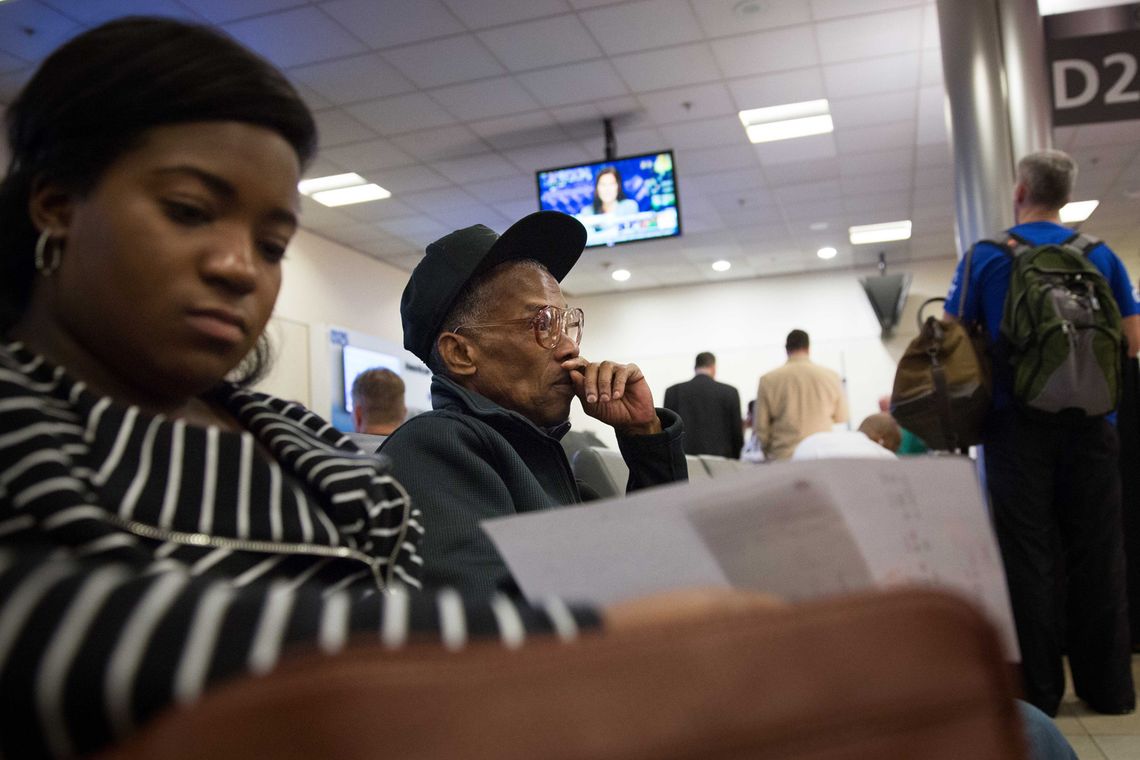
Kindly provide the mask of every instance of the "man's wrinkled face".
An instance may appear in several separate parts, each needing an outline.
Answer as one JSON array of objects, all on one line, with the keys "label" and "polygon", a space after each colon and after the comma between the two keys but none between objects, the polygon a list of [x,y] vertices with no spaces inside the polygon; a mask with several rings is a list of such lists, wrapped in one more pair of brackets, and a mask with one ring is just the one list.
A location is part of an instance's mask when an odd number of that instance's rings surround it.
[{"label": "man's wrinkled face", "polygon": [[[563,334],[554,350],[539,346],[532,326],[524,323],[475,329],[465,336],[472,346],[475,373],[465,380],[465,385],[509,410],[519,413],[540,427],[550,427],[567,420],[574,392],[568,373],[560,364],[579,355],[578,346]],[[545,271],[521,265],[504,267],[486,283],[488,299],[492,306],[481,321],[494,322],[530,318],[545,305],[566,308],[567,304],[556,279]]]}]

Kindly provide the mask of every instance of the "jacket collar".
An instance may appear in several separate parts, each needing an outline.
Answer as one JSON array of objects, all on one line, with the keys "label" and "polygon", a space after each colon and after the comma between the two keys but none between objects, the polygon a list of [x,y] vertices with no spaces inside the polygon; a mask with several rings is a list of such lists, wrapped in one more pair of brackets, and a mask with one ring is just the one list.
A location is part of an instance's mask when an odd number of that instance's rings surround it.
[{"label": "jacket collar", "polygon": [[559,440],[569,431],[571,424],[568,419],[550,428],[539,427],[522,415],[512,410],[507,409],[478,393],[463,387],[442,374],[434,374],[432,380],[431,391],[432,407],[436,410],[452,410],[471,415],[493,426],[507,424],[529,430],[539,435]]}]

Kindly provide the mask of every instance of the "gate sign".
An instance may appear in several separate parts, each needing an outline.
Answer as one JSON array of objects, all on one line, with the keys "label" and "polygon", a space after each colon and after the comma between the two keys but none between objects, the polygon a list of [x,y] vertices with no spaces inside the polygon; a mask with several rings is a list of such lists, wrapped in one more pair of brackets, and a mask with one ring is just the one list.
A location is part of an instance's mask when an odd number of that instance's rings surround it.
[{"label": "gate sign", "polygon": [[1140,118],[1140,74],[1137,67],[1140,54],[1140,31],[1132,30],[1117,33],[1047,40],[1047,54],[1052,85],[1053,120],[1054,126],[1063,126]]}]

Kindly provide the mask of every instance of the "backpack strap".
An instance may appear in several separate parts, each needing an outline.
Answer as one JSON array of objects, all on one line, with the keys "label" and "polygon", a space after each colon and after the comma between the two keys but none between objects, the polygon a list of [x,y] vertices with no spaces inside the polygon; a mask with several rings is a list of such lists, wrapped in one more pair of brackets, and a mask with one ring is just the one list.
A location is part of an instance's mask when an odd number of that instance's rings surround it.
[{"label": "backpack strap", "polygon": [[1099,239],[1090,235],[1078,232],[1068,239],[1062,245],[1073,248],[1082,256],[1087,256],[1095,247],[1101,243]]},{"label": "backpack strap", "polygon": [[1034,244],[1011,230],[1006,230],[999,236],[994,236],[999,239],[993,239],[986,241],[1001,249],[1009,256],[1013,258],[1034,248]]}]

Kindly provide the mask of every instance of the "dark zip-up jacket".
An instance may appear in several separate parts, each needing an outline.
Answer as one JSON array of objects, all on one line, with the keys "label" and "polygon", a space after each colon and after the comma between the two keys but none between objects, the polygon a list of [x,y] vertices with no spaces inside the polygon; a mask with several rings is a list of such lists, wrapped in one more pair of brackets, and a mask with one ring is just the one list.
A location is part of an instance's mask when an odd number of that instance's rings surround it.
[{"label": "dark zip-up jacket", "polygon": [[[393,473],[406,488],[421,514],[426,533],[418,548],[424,560],[423,579],[426,588],[453,586],[466,596],[483,597],[497,590],[515,590],[506,565],[478,523],[483,520],[580,503],[583,498],[559,439],[569,428],[568,422],[549,431],[438,374],[432,381],[432,411],[412,417],[389,437],[380,450],[393,462]],[[627,491],[688,479],[680,418],[669,410],[657,409],[664,432],[652,435],[618,437],[619,449],[630,470]]]}]

